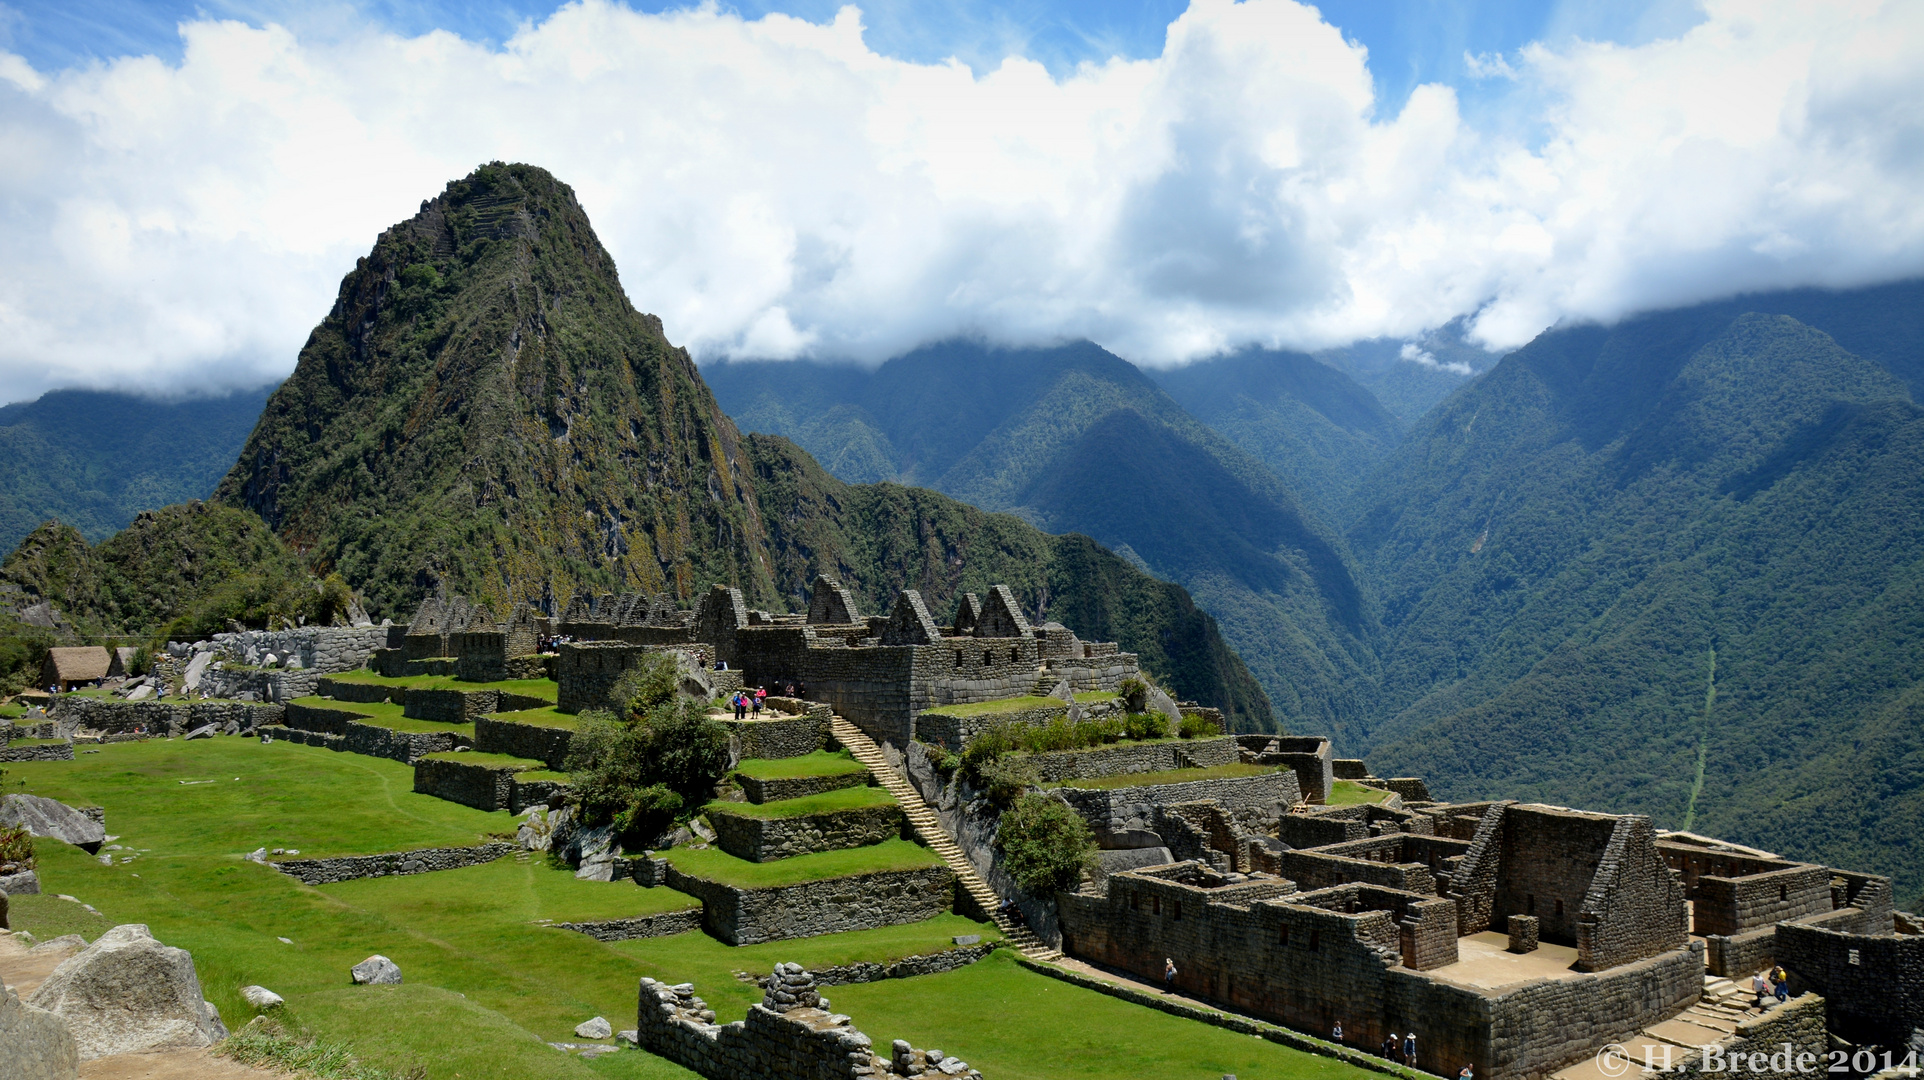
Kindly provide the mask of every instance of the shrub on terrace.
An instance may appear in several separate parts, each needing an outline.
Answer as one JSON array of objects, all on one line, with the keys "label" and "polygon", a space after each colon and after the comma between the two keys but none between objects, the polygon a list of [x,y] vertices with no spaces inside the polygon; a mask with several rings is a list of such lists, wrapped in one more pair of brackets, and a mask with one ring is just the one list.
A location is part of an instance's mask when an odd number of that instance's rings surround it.
[{"label": "shrub on terrace", "polygon": [[653,656],[618,680],[609,695],[616,709],[583,712],[567,763],[579,820],[591,828],[612,823],[625,846],[640,846],[652,840],[677,819],[707,803],[729,766],[727,728],[707,718],[703,705],[676,695],[676,668],[672,656]]},{"label": "shrub on terrace", "polygon": [[[31,869],[36,865],[31,834],[24,827],[0,825],[0,872],[10,873]],[[0,769],[0,775],[4,775],[4,771]]]},{"label": "shrub on terrace", "polygon": [[1178,736],[1185,739],[1201,737],[1213,737],[1221,734],[1220,725],[1197,714],[1188,714],[1183,716],[1178,729]]},{"label": "shrub on terrace", "polygon": [[1079,814],[1058,800],[1041,794],[1024,794],[1001,816],[997,839],[1010,874],[1024,890],[1034,894],[1075,887],[1084,871],[1093,863],[1096,845],[1088,826]]}]

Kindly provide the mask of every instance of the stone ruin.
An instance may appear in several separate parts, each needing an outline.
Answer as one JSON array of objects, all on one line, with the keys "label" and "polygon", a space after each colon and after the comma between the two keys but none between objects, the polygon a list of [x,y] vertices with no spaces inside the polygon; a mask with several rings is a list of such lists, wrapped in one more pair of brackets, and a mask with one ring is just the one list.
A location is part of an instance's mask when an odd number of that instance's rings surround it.
[{"label": "stone ruin", "polygon": [[978,1079],[982,1075],[962,1061],[935,1049],[918,1050],[897,1039],[886,1056],[875,1051],[871,1038],[852,1026],[849,1016],[829,1012],[830,1002],[820,994],[815,977],[797,963],[778,964],[766,987],[763,1002],[751,1007],[745,1020],[722,1024],[689,983],[671,985],[643,977],[639,983],[637,1045],[713,1080],[827,1080],[920,1076]]},{"label": "stone ruin", "polygon": [[726,664],[745,684],[778,690],[790,684],[805,688],[806,699],[825,704],[878,740],[902,748],[919,738],[961,747],[972,733],[942,727],[934,733],[918,732],[918,717],[929,710],[1030,695],[1118,690],[1124,680],[1140,675],[1136,656],[1105,642],[1085,642],[1059,624],[1032,626],[1008,586],[994,585],[985,596],[963,595],[951,625],[939,625],[918,590],[900,590],[888,615],[863,615],[850,589],[825,575],[814,580],[808,614],[776,615],[748,609],[739,590],[715,584],[691,611],[674,609],[671,597],[639,594],[573,599],[556,625],[556,633],[575,642],[561,645],[556,669],[562,712],[591,707],[619,669],[650,649],[674,648],[698,653],[707,663]]}]

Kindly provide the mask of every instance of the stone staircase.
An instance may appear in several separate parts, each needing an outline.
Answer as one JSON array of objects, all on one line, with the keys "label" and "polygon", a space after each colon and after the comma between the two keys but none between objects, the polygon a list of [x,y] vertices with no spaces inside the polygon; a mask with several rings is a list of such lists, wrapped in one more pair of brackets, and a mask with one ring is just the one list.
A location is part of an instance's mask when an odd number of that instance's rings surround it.
[{"label": "stone staircase", "polygon": [[1063,954],[1045,943],[1024,925],[1000,913],[1001,900],[943,828],[935,812],[925,803],[914,787],[891,766],[878,745],[856,726],[837,715],[830,720],[832,736],[845,747],[899,803],[922,842],[944,859],[977,908],[989,916],[1008,941],[1028,957],[1047,961],[1060,960]]},{"label": "stone staircase", "polygon": [[1754,1008],[1755,994],[1748,987],[1726,978],[1706,974],[1699,1008],[1733,1019],[1741,1019],[1748,1015],[1755,1015],[1758,1011]]}]

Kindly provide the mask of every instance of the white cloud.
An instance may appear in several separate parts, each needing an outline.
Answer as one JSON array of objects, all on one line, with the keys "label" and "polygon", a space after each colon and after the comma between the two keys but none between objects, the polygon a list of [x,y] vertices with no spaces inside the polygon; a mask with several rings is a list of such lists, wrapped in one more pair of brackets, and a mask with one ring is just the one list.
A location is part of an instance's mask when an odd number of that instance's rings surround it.
[{"label": "white cloud", "polygon": [[1063,80],[1018,57],[977,78],[964,64],[914,65],[870,52],[852,7],[824,26],[776,15],[751,22],[713,8],[652,16],[596,0],[567,7],[494,49],[450,35],[188,22],[178,65],[141,57],[52,72],[0,55],[0,390],[9,399],[57,385],[135,385],[179,392],[283,375],[357,254],[446,182],[493,158],[540,163],[576,187],[634,299],[698,354],[884,357],[956,333],[1024,343],[1087,336],[1136,361],[1167,364],[1247,343],[1310,349],[1382,336],[1409,338],[1467,314],[1475,341],[1512,347],[1559,320],[1600,318],[1751,289],[1804,284],[1848,285],[1924,271],[1924,5],[1896,2],[1745,4],[1714,0],[1687,32],[1634,47],[1580,43],[1482,62],[1505,79],[1526,131],[1473,130],[1447,86],[1419,86],[1398,115],[1378,114],[1365,54],[1308,8],[1283,0],[1194,0],[1155,59],[1087,64]]},{"label": "white cloud", "polygon": [[1434,354],[1414,343],[1404,343],[1401,347],[1399,354],[1401,360],[1434,370],[1468,376],[1475,374],[1474,370],[1467,362],[1459,361],[1447,362],[1439,361]]}]

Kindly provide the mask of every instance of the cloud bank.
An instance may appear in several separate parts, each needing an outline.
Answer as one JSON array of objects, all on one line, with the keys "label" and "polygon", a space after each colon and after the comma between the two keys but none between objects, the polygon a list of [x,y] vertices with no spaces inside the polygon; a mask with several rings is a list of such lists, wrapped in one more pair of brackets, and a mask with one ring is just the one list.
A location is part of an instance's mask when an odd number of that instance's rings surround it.
[{"label": "cloud bank", "polygon": [[869,50],[854,7],[822,26],[775,14],[752,22],[711,7],[656,16],[586,0],[491,48],[442,32],[407,38],[367,28],[311,34],[218,21],[184,23],[180,63],[138,57],[55,72],[0,54],[0,395],[10,400],[67,384],[193,393],[280,377],[375,234],[484,160],[539,163],[576,187],[635,301],[701,358],[810,356],[877,361],[955,334],[1020,344],[1086,336],[1139,363],[1172,364],[1245,344],[1314,349],[1368,337],[1412,337],[1461,316],[1478,344],[1511,348],[1549,326],[1776,286],[1858,284],[1924,272],[1924,5],[1903,2],[1705,3],[1705,20],[1682,35],[1634,47],[1585,43],[1479,60],[1509,86],[1498,128],[1474,129],[1448,86],[1420,86],[1394,116],[1378,110],[1365,52],[1307,7],[1283,0],[1199,0],[1171,26],[1160,57],[1085,65],[1061,80],[1017,57],[978,77],[964,65],[903,63]]}]

